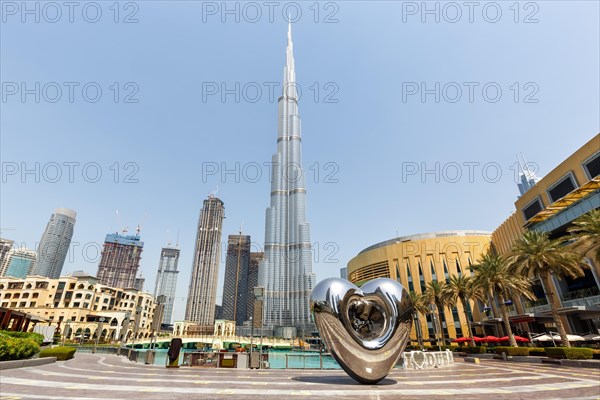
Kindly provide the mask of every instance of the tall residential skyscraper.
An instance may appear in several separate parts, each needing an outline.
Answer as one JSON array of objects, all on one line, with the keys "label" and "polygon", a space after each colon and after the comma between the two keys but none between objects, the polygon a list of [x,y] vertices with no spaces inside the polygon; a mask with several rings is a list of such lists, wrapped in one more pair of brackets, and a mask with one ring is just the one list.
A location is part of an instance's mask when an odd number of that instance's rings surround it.
[{"label": "tall residential skyscraper", "polygon": [[36,251],[24,248],[13,249],[9,252],[2,272],[0,276],[4,276],[16,278],[25,278],[31,274],[36,258]]},{"label": "tall residential skyscraper", "polygon": [[264,258],[260,265],[259,285],[265,288],[264,297],[264,324],[266,329],[276,329],[280,327],[294,327],[304,330],[310,330],[313,326],[309,310],[309,296],[315,284],[315,276],[312,272],[312,264],[310,234],[310,226],[306,220],[306,198],[305,175],[302,168],[301,151],[301,129],[297,95],[291,29],[291,23],[288,28],[286,59],[284,72],[282,96],[278,100],[278,127],[277,152],[272,158],[272,178],[270,198],[270,206],[266,211]]},{"label": "tall residential skyscraper", "polygon": [[524,156],[522,154],[517,157],[520,171],[519,177],[519,181],[517,184],[521,197],[538,182],[540,181],[540,178],[536,176],[535,172],[530,170],[529,165],[525,160]]},{"label": "tall residential skyscraper", "polygon": [[69,248],[76,220],[76,212],[67,208],[58,208],[52,215],[42,236],[37,253],[37,259],[34,265],[32,273],[38,275],[56,279],[60,277],[62,270]]},{"label": "tall residential skyscraper", "polygon": [[165,296],[164,305],[164,310],[162,324],[171,324],[176,290],[177,280],[179,271],[177,270],[180,253],[180,249],[176,247],[171,247],[169,242],[169,246],[161,248],[161,253],[154,291],[154,296],[156,300],[161,295]]},{"label": "tall residential skyscraper", "polygon": [[[248,321],[250,317],[255,315],[254,314],[255,296],[254,292],[254,288],[258,286],[259,265],[262,260],[264,256],[264,252],[250,252],[250,260],[248,272],[247,286],[246,309],[246,318]],[[255,326],[257,326],[256,323],[258,321],[255,321]]]},{"label": "tall residential skyscraper", "polygon": [[241,326],[247,318],[247,300],[248,276],[250,260],[250,235],[228,235],[228,242],[223,289],[222,311],[224,319],[229,320],[236,321],[236,325]]},{"label": "tall residential skyscraper", "polygon": [[97,276],[99,283],[112,287],[123,288],[134,288],[142,253],[144,243],[140,239],[140,235],[121,235],[118,233],[106,234],[106,236],[98,268]]},{"label": "tall residential skyscraper", "polygon": [[194,257],[185,316],[186,320],[195,322],[201,325],[214,325],[214,320],[220,256],[220,243],[222,235],[222,227],[224,215],[224,202],[212,195],[204,200],[199,219],[195,246]]}]

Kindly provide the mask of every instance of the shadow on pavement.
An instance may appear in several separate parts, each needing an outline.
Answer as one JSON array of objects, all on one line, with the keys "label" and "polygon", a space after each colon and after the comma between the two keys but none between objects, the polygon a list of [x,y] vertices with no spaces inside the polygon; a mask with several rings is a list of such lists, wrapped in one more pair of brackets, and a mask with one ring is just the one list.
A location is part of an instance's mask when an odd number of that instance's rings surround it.
[{"label": "shadow on pavement", "polygon": [[386,378],[374,385],[365,385],[358,382],[348,376],[344,377],[345,376],[303,376],[293,377],[292,380],[302,382],[322,384],[332,385],[342,385],[365,386],[363,387],[372,386],[382,386],[398,384],[396,383],[398,382],[392,379]]}]

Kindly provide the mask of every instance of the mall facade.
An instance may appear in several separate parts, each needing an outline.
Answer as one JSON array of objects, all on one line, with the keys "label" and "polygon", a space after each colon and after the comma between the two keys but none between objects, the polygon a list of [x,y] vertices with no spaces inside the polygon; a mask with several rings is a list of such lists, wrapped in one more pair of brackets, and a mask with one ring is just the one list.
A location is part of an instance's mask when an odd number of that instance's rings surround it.
[{"label": "mall facade", "polygon": [[[385,277],[397,280],[411,291],[422,294],[430,281],[447,281],[450,276],[461,274],[472,276],[469,266],[477,261],[490,248],[501,255],[508,255],[514,243],[526,229],[548,232],[552,238],[560,238],[569,234],[567,230],[575,219],[592,210],[600,208],[600,134],[590,140],[541,179],[529,180],[533,184],[525,189],[515,203],[515,210],[494,232],[474,231],[454,231],[436,232],[399,237],[370,246],[349,261],[347,268],[348,280],[359,286],[372,279]],[[578,279],[552,277],[559,303],[559,313],[569,333],[600,333],[600,266],[591,251],[583,255],[589,268],[585,269],[585,276]],[[550,307],[545,298],[543,284],[537,279],[533,279],[532,287],[537,299],[532,301],[514,297],[508,307],[511,325],[517,334],[523,334],[556,331],[550,313]],[[500,307],[495,298],[485,302],[471,300],[467,306],[474,334],[504,336],[505,332],[500,316],[493,312]],[[455,338],[468,335],[462,305],[444,309],[442,325],[445,338]],[[430,314],[419,321],[425,341],[434,338],[433,322]],[[416,337],[414,327],[412,337]]]}]

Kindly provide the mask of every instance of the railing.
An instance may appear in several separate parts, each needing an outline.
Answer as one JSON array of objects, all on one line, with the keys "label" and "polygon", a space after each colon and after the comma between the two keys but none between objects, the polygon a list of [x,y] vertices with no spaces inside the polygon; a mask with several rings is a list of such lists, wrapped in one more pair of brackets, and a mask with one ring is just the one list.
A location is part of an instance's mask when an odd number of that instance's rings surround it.
[{"label": "railing", "polygon": [[567,301],[586,298],[589,297],[593,297],[598,296],[600,295],[600,291],[595,287],[591,287],[593,288],[588,288],[568,293],[561,296],[561,300],[563,301]]},{"label": "railing", "polygon": [[540,298],[540,299],[525,301],[525,306],[526,308],[530,308],[548,304],[548,302],[546,298]]},{"label": "railing", "polygon": [[596,306],[598,304],[600,304],[600,295],[595,296],[582,298],[577,298],[572,300],[564,301],[563,302],[563,307],[568,307],[583,306],[592,308]]}]

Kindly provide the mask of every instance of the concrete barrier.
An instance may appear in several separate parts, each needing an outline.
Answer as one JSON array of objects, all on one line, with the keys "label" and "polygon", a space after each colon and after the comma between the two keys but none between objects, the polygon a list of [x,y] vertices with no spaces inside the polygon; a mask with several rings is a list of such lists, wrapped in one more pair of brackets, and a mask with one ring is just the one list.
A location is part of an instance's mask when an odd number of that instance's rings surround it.
[{"label": "concrete barrier", "polygon": [[476,357],[465,357],[464,360],[466,362],[474,363],[476,364],[480,364],[480,358]]},{"label": "concrete barrier", "polygon": [[18,360],[4,361],[0,362],[0,370],[4,370],[18,368],[38,366],[52,363],[56,362],[57,357],[45,357],[43,358],[28,359],[22,360]]}]

